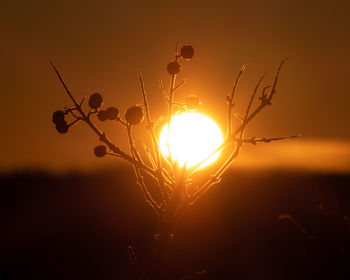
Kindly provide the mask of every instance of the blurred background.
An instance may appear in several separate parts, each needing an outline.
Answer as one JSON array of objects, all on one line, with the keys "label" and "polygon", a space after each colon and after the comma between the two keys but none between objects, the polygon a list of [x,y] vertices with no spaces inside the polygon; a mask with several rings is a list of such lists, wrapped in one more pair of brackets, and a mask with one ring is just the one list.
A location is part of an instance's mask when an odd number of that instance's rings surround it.
[{"label": "blurred background", "polygon": [[[246,147],[222,184],[188,212],[179,228],[178,238],[171,253],[174,274],[178,277],[207,267],[209,279],[312,279],[323,276],[339,279],[334,273],[344,273],[349,262],[349,211],[350,131],[349,127],[350,77],[350,3],[344,0],[324,1],[249,1],[89,1],[41,1],[1,1],[0,26],[2,42],[0,46],[0,74],[2,106],[0,113],[2,155],[0,161],[2,238],[1,279],[21,279],[25,276],[34,276],[38,279],[76,279],[131,279],[132,269],[128,265],[126,246],[134,242],[142,258],[147,259],[155,223],[136,188],[131,170],[117,160],[95,158],[93,148],[100,143],[93,132],[83,125],[76,126],[66,135],[58,134],[51,120],[52,113],[71,103],[50,66],[49,59],[54,62],[75,96],[79,99],[96,91],[103,95],[105,106],[117,106],[121,112],[141,101],[137,68],[142,67],[153,119],[166,114],[166,105],[158,85],[159,75],[163,74],[166,86],[169,82],[166,66],[173,56],[176,42],[194,45],[195,57],[183,63],[179,78],[189,80],[176,96],[180,101],[190,94],[197,94],[203,102],[201,110],[215,120],[224,132],[226,121],[226,94],[231,92],[234,80],[242,64],[250,62],[237,93],[237,112],[242,114],[256,82],[264,72],[268,72],[264,85],[270,84],[278,65],[283,58],[290,58],[282,70],[273,105],[260,114],[247,129],[247,137],[274,137],[301,134],[301,138],[283,142]],[[126,132],[117,124],[103,123],[101,127],[117,145],[127,150]],[[142,136],[144,131],[141,127],[138,132]]]},{"label": "blurred background", "polygon": [[[91,131],[83,126],[78,126],[67,135],[58,135],[51,121],[51,112],[71,104],[49,64],[49,58],[55,62],[75,96],[79,99],[94,92],[99,92],[103,95],[106,106],[117,106],[121,112],[141,101],[137,69],[142,67],[153,116],[157,118],[166,112],[165,102],[158,86],[159,75],[163,73],[166,86],[169,82],[165,67],[173,55],[176,42],[193,44],[196,52],[192,60],[184,63],[178,79],[188,79],[188,83],[178,94],[179,101],[189,94],[196,94],[202,99],[204,112],[216,120],[224,130],[226,122],[226,94],[231,92],[234,79],[243,63],[250,63],[237,95],[237,112],[241,113],[256,82],[264,72],[269,72],[265,84],[270,83],[277,66],[283,58],[290,57],[282,72],[274,105],[268,108],[249,127],[247,136],[281,136],[301,133],[303,137],[295,141],[269,147],[269,160],[279,164],[294,164],[310,168],[328,168],[349,171],[349,120],[350,86],[348,82],[350,57],[349,53],[350,5],[347,1],[181,1],[18,1],[2,1],[0,27],[2,40],[0,56],[1,62],[0,74],[3,103],[0,118],[2,131],[0,141],[3,148],[0,164],[1,170],[32,168],[56,170],[84,169],[107,163],[93,157],[92,149],[98,142]],[[126,146],[124,132],[116,125],[106,124],[110,137],[122,147]],[[267,160],[265,146],[254,148],[249,165],[261,164],[260,160]]]}]

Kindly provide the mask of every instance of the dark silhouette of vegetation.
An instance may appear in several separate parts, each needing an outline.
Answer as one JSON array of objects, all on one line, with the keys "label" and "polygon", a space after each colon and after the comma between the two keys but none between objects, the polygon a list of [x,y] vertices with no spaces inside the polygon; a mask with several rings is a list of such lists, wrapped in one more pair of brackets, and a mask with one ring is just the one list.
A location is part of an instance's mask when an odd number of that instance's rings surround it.
[{"label": "dark silhouette of vegetation", "polygon": [[[164,259],[168,247],[173,239],[176,225],[183,213],[212,187],[221,181],[223,175],[238,156],[244,144],[255,144],[263,142],[267,143],[297,137],[293,136],[269,138],[244,138],[247,125],[265,108],[272,104],[273,98],[277,91],[277,85],[281,69],[287,59],[282,60],[271,83],[261,88],[266,73],[259,79],[253,91],[243,116],[234,113],[237,88],[247,65],[243,65],[235,80],[231,94],[227,95],[228,110],[226,135],[222,144],[205,159],[190,167],[180,166],[171,153],[169,137],[169,130],[173,117],[177,112],[192,111],[200,104],[199,98],[192,95],[187,97],[184,103],[175,98],[175,93],[183,85],[184,81],[177,84],[176,78],[185,60],[190,60],[194,55],[194,50],[192,46],[186,45],[179,50],[177,44],[173,60],[169,62],[166,69],[170,77],[170,83],[168,91],[164,89],[162,77],[160,81],[160,87],[168,105],[166,117],[168,128],[168,156],[162,155],[155,131],[157,120],[152,119],[149,108],[145,86],[141,71],[139,69],[139,76],[142,100],[142,106],[131,106],[122,117],[116,107],[110,107],[102,110],[103,98],[101,94],[95,93],[90,96],[88,101],[89,109],[85,110],[83,106],[85,97],[79,103],[69,89],[55,65],[51,62],[53,68],[74,106],[55,112],[52,119],[59,133],[67,133],[70,127],[80,122],[86,123],[96,134],[103,144],[95,147],[94,152],[97,157],[109,155],[121,158],[132,166],[139,189],[148,205],[153,209],[158,221],[158,228],[154,235],[156,242],[152,265],[142,272],[139,263],[135,259],[136,254],[132,246],[129,246],[130,259],[134,265],[140,279],[175,279],[172,275],[168,273]],[[129,153],[121,150],[116,144],[112,143],[104,132],[100,130],[93,119],[95,114],[100,121],[115,121],[126,128],[130,149]],[[207,160],[218,152],[225,150],[225,159],[217,165],[211,174],[203,173],[207,176],[202,182],[195,180],[195,176],[201,173],[200,167]],[[150,146],[146,145],[146,137],[142,136],[139,142],[144,148],[144,154],[137,147],[133,127],[141,123],[145,119],[151,142]],[[235,117],[242,123],[234,129],[232,121]],[[69,114],[74,120],[68,124],[65,118]],[[193,276],[198,277],[204,273],[198,273]],[[154,182],[147,181],[146,177]]]}]

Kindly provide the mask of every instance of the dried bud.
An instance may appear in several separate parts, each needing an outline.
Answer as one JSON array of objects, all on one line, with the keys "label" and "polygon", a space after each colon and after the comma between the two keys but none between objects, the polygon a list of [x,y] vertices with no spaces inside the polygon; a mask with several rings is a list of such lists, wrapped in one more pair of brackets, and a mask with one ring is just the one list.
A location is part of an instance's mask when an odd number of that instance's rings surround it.
[{"label": "dried bud", "polygon": [[59,133],[64,134],[68,132],[68,129],[69,127],[66,121],[64,120],[57,122],[56,125],[56,129]]},{"label": "dried bud", "polygon": [[180,53],[183,58],[188,60],[192,58],[194,55],[194,49],[193,47],[189,45],[186,45],[182,47]]},{"label": "dried bud", "polygon": [[57,111],[55,111],[52,116],[52,119],[53,123],[57,124],[58,123],[64,121],[65,117],[65,115],[63,111],[59,110]]},{"label": "dried bud", "polygon": [[115,107],[109,107],[106,111],[106,115],[109,120],[115,120],[119,118],[119,110]]},{"label": "dried bud", "polygon": [[104,110],[100,110],[97,115],[98,119],[101,121],[106,121],[108,117],[107,114],[108,113]]},{"label": "dried bud", "polygon": [[95,93],[91,95],[89,99],[88,103],[90,107],[90,108],[95,109],[99,108],[102,104],[103,103],[103,99],[101,95],[102,94],[96,93]]},{"label": "dried bud", "polygon": [[201,103],[199,99],[196,95],[190,95],[186,97],[185,102],[187,109],[192,110],[198,109],[198,108]]},{"label": "dried bud", "polygon": [[132,106],[126,111],[125,116],[126,121],[130,124],[133,125],[139,124],[143,119],[143,112],[141,107],[137,106]]},{"label": "dried bud", "polygon": [[106,146],[102,145],[98,145],[100,146],[96,146],[94,149],[94,153],[96,157],[102,157],[106,155],[107,151]]},{"label": "dried bud", "polygon": [[168,63],[167,68],[168,73],[172,75],[178,74],[180,70],[181,67],[179,63],[175,61],[171,61],[173,62]]}]

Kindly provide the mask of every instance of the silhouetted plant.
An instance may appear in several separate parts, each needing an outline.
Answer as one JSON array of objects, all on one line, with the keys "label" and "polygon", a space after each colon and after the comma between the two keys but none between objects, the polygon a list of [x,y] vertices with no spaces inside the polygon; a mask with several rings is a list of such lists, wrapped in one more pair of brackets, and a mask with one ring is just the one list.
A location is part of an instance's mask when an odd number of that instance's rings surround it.
[{"label": "silhouetted plant", "polygon": [[[223,174],[238,156],[244,144],[256,144],[293,138],[298,136],[293,136],[270,138],[244,138],[246,127],[264,108],[272,104],[272,100],[275,94],[280,71],[286,60],[285,58],[279,65],[272,84],[259,89],[266,73],[257,82],[243,116],[232,113],[235,105],[235,94],[243,73],[247,65],[242,66],[235,80],[231,94],[226,96],[228,106],[226,135],[223,142],[212,154],[202,161],[187,169],[186,164],[182,167],[170,156],[164,156],[160,151],[159,142],[155,131],[157,122],[151,116],[141,70],[139,70],[139,78],[142,97],[142,106],[133,106],[127,109],[125,115],[121,116],[118,109],[113,106],[102,110],[103,99],[100,93],[93,93],[88,99],[89,110],[85,111],[82,106],[85,100],[85,96],[79,103],[72,94],[54,64],[50,62],[66,92],[73,102],[73,106],[54,112],[52,118],[58,132],[65,133],[74,125],[80,122],[86,123],[96,134],[103,144],[95,147],[94,152],[97,157],[108,155],[116,156],[128,162],[133,168],[138,186],[146,202],[154,211],[158,219],[159,227],[154,235],[157,244],[155,250],[153,266],[146,272],[140,270],[134,249],[129,245],[129,253],[131,262],[135,265],[139,279],[168,279],[162,268],[165,252],[168,244],[174,235],[174,228],[179,217],[187,208],[195,203],[200,197],[221,180]],[[178,111],[191,111],[196,109],[200,103],[200,99],[194,95],[187,96],[184,102],[175,100],[175,93],[185,82],[176,83],[176,78],[182,67],[180,61],[192,59],[194,52],[193,46],[185,45],[180,50],[176,47],[174,59],[167,64],[167,71],[171,77],[169,89],[165,91],[161,76],[160,81],[160,88],[168,104],[168,110],[166,120],[169,128],[173,115]],[[92,119],[95,115],[99,121],[115,120],[125,127],[129,141],[130,151],[126,152],[110,141],[106,134],[98,127]],[[192,180],[195,173],[200,172],[199,167],[213,155],[224,149],[229,149],[229,154],[222,164],[217,164],[215,172],[210,175],[204,183],[200,184]],[[140,124],[144,119],[152,142],[150,148],[141,140],[146,153],[142,157],[140,151],[136,148],[133,132],[133,127]],[[143,176],[150,176],[156,183],[158,193],[151,191]],[[187,276],[182,279],[198,279],[205,273],[202,271],[191,276]],[[235,116],[242,123],[237,127],[233,129],[232,120]],[[68,124],[65,119],[68,114],[75,120]],[[259,103],[253,110],[253,104],[258,99]]]}]

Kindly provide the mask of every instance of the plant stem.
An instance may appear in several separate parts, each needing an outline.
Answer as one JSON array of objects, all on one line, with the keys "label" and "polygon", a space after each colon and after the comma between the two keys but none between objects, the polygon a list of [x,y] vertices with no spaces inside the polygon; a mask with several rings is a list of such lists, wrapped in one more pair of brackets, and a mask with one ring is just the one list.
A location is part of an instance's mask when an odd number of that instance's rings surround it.
[{"label": "plant stem", "polygon": [[170,242],[174,236],[173,232],[174,232],[177,220],[179,208],[181,208],[181,198],[186,186],[186,164],[179,171],[176,175],[176,183],[174,187],[174,194],[166,210],[161,215],[159,221],[159,225],[158,234],[155,235],[156,239],[156,244],[154,258],[153,268],[153,272],[155,279],[159,279],[164,280],[168,279],[167,271],[165,263],[166,252]]},{"label": "plant stem", "polygon": [[166,214],[160,218],[158,233],[155,236],[155,242],[156,240],[154,255],[152,271],[152,280],[163,280],[168,279],[166,263],[165,259],[167,250],[170,242],[173,238],[174,221],[172,217],[170,217]]}]

